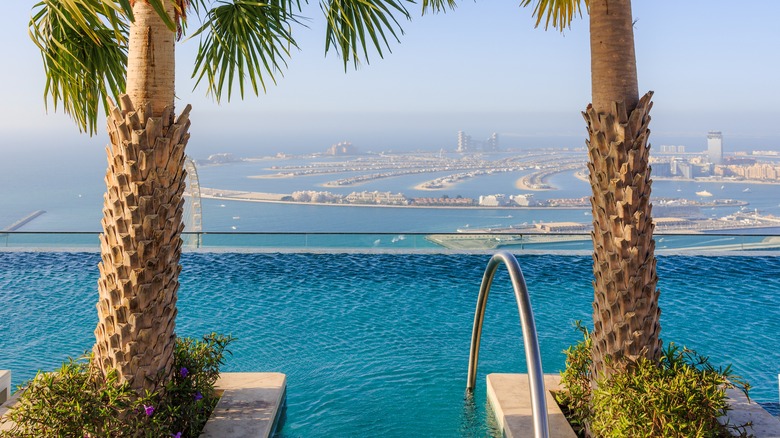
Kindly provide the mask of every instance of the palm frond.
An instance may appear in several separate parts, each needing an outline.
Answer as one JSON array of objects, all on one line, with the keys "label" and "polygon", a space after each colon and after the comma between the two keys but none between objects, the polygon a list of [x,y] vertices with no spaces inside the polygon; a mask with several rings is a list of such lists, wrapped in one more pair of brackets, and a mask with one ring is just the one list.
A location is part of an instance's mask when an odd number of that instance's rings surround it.
[{"label": "palm frond", "polygon": [[322,0],[320,5],[326,17],[327,22],[326,37],[326,54],[332,45],[336,51],[341,54],[345,69],[351,59],[355,67],[359,65],[362,55],[368,63],[368,39],[379,55],[383,58],[383,47],[390,51],[386,31],[398,42],[397,32],[404,33],[394,14],[397,13],[409,20],[410,16],[403,4],[408,2],[412,4],[412,0]]},{"label": "palm frond", "polygon": [[544,19],[546,31],[551,24],[555,28],[562,31],[569,26],[576,15],[581,16],[581,6],[583,2],[587,10],[590,0],[521,0],[521,6],[525,7],[535,1],[533,15],[537,20],[535,25],[538,27]]},{"label": "palm frond", "polygon": [[[234,81],[238,82],[241,97],[243,98],[245,83],[248,78],[254,93],[259,95],[259,88],[266,90],[266,75],[276,84],[275,74],[281,74],[282,67],[286,67],[291,47],[297,47],[291,33],[291,25],[297,21],[292,12],[295,2],[291,0],[254,1],[250,0],[233,0],[232,2],[222,1],[220,5],[205,12],[204,24],[191,36],[202,35],[192,77],[197,78],[196,87],[205,77],[208,91],[219,102],[226,84],[228,102],[232,94]],[[194,2],[196,12],[202,10]],[[199,0],[201,8],[206,6]]]},{"label": "palm frond", "polygon": [[422,11],[423,15],[429,10],[435,13],[446,12],[448,9],[453,10],[457,7],[457,0],[423,0],[422,5]]},{"label": "palm frond", "polygon": [[50,98],[56,111],[61,103],[64,112],[73,118],[80,130],[95,134],[100,104],[107,110],[106,99],[110,95],[115,98],[125,89],[125,76],[127,61],[127,26],[123,19],[122,11],[109,0],[45,0],[35,5],[29,25],[29,35],[41,51],[46,77],[44,92],[44,101],[47,108]]}]

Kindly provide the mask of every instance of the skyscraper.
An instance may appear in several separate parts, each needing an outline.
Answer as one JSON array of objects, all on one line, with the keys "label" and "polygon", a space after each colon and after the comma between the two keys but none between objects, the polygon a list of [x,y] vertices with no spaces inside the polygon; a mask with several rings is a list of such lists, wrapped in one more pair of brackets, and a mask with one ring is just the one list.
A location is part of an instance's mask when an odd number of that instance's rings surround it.
[{"label": "skyscraper", "polygon": [[721,131],[710,131],[707,135],[707,151],[709,159],[712,164],[718,165],[722,163],[723,154],[722,135]]},{"label": "skyscraper", "polygon": [[471,136],[467,135],[464,131],[458,131],[458,137],[457,152],[465,152],[471,150]]},{"label": "skyscraper", "polygon": [[498,134],[496,133],[492,133],[490,137],[486,140],[484,145],[483,150],[487,152],[495,152],[499,150],[499,141]]}]

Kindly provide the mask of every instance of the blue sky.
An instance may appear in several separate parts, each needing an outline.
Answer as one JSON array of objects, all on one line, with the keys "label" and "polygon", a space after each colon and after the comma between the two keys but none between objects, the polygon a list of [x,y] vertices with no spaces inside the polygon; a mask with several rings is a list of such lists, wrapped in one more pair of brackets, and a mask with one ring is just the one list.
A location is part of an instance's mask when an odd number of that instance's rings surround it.
[{"label": "blue sky", "polygon": [[[530,147],[537,146],[582,147],[586,131],[580,113],[590,100],[589,51],[587,16],[576,20],[564,34],[534,28],[530,8],[519,8],[517,0],[462,1],[459,8],[446,14],[419,16],[419,6],[412,5],[413,22],[402,22],[405,32],[384,59],[374,56],[369,64],[345,73],[337,56],[324,57],[324,29],[317,2],[309,6],[310,27],[294,29],[302,50],[294,52],[284,76],[267,93],[218,105],[205,96],[205,89],[194,89],[190,74],[198,41],[186,41],[178,46],[177,96],[194,107],[190,153],[196,157],[227,150],[250,156],[286,151],[319,151],[336,142],[347,139],[363,150],[397,150],[453,148],[457,129],[480,139],[499,131],[504,146]],[[723,130],[726,149],[780,148],[780,25],[780,2],[773,0],[738,2],[723,0],[634,0],[636,50],[641,91],[655,90],[651,144],[686,144],[690,149],[704,148],[706,130]],[[101,153],[107,139],[102,131],[93,139],[79,133],[66,116],[45,112],[42,96],[44,82],[40,56],[27,36],[26,24],[34,1],[14,1],[6,5],[0,20],[3,67],[0,71],[3,104],[0,108],[0,149],[67,147]]]}]

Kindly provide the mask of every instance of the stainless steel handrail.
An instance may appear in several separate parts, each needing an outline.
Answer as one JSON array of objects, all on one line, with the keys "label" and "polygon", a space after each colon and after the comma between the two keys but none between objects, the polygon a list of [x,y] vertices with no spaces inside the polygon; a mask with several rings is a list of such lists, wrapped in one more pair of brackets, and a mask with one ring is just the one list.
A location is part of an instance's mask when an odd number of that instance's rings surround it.
[{"label": "stainless steel handrail", "polygon": [[537,334],[530,299],[522,271],[515,257],[510,252],[502,251],[495,254],[490,260],[483,276],[476,307],[470,350],[467,390],[472,392],[475,387],[480,341],[485,310],[488,296],[496,270],[501,262],[506,265],[509,273],[518,307],[522,330],[528,371],[534,429],[534,438],[549,438],[549,429],[542,364]]}]

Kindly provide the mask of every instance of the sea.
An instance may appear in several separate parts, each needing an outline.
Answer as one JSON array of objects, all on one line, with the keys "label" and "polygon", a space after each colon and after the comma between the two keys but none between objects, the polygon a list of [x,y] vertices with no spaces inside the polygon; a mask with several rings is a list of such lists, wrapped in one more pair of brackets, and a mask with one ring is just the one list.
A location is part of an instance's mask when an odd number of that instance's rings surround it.
[{"label": "sea", "polygon": [[[458,229],[528,225],[538,222],[570,221],[587,223],[591,221],[589,208],[564,210],[560,209],[484,209],[480,208],[454,209],[357,207],[246,202],[225,200],[202,199],[202,231],[218,232],[378,232],[399,233],[454,232]],[[100,231],[105,168],[105,153],[97,150],[73,155],[66,150],[48,151],[44,160],[37,154],[7,154],[0,164],[0,231],[35,211],[44,210],[43,214],[21,227],[17,231]],[[532,170],[492,174],[468,179],[444,190],[430,191],[415,190],[417,184],[442,176],[448,172],[407,175],[373,180],[356,186],[335,188],[323,187],[324,182],[360,174],[355,172],[283,178],[249,178],[277,173],[277,167],[305,164],[343,162],[347,157],[296,157],[287,158],[266,158],[197,167],[200,187],[273,193],[289,193],[299,190],[329,191],[345,195],[355,191],[381,191],[400,192],[409,197],[476,197],[492,194],[514,195],[528,193],[541,200],[553,198],[580,198],[590,195],[590,186],[571,171],[556,174],[547,181],[557,190],[543,191],[523,191],[515,188],[515,181]],[[695,193],[705,190],[713,194],[712,199],[735,199],[748,202],[747,210],[780,216],[780,186],[763,184],[654,180],[653,197],[700,199]],[[702,216],[721,217],[737,211],[736,207],[703,208]],[[517,154],[499,153],[482,158],[499,160]],[[780,229],[763,229],[764,233],[777,234]],[[192,226],[191,218],[185,218],[185,225]],[[585,151],[578,151],[582,158],[585,163]]]}]

